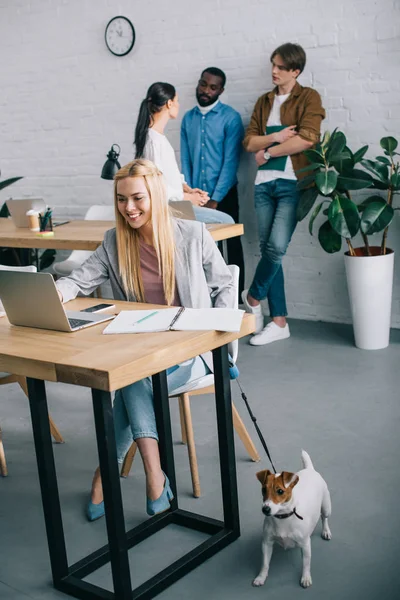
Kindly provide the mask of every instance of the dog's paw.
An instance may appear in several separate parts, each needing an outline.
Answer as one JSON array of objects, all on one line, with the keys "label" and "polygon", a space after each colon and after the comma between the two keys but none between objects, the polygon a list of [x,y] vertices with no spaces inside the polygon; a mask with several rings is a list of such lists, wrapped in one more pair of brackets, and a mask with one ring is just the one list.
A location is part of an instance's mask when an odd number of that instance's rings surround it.
[{"label": "dog's paw", "polygon": [[303,575],[300,581],[300,585],[304,588],[310,587],[312,584],[312,579],[310,574],[305,574],[307,575]]},{"label": "dog's paw", "polygon": [[332,539],[332,535],[330,530],[328,526],[326,529],[325,527],[321,534],[321,537],[325,540],[330,540]]},{"label": "dog's paw", "polygon": [[258,576],[252,581],[252,585],[255,587],[258,587],[263,586],[266,580],[266,577],[262,577]]}]

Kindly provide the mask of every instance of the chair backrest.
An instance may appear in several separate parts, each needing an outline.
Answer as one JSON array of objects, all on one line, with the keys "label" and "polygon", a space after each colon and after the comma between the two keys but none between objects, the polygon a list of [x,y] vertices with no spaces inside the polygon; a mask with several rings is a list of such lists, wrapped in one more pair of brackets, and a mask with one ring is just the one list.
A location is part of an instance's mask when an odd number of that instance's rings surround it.
[{"label": "chair backrest", "polygon": [[[235,301],[234,308],[238,309],[238,303],[239,281],[240,268],[236,265],[228,265],[228,267],[231,272],[233,278],[234,284]],[[236,363],[238,355],[239,344],[238,339],[228,344],[228,349],[234,363]]]},{"label": "chair backrest", "polygon": [[[3,265],[0,264],[0,270],[19,271],[35,272],[37,271],[37,267],[33,265],[18,267]],[[2,312],[5,310],[0,299],[0,312]]]},{"label": "chair backrest", "polygon": [[86,220],[103,220],[108,221],[106,220],[115,221],[115,210],[113,205],[93,205],[89,207],[89,208],[84,218]]}]

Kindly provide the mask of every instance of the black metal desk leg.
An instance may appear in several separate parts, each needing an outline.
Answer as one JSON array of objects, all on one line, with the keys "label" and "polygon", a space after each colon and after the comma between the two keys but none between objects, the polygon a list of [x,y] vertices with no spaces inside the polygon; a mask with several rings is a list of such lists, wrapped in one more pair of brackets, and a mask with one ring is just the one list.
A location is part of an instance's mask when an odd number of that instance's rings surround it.
[{"label": "black metal desk leg", "polygon": [[159,445],[161,464],[164,471],[167,474],[170,481],[174,496],[174,498],[171,502],[171,509],[176,510],[178,506],[176,480],[171,426],[169,401],[166,372],[164,371],[157,374],[152,377],[154,403],[157,429],[159,437]]},{"label": "black metal desk leg", "polygon": [[44,381],[31,378],[27,378],[28,390],[34,439],[45,522],[50,558],[53,580],[55,585],[68,575],[68,566],[61,512],[51,436],[45,387]]},{"label": "black metal desk leg", "polygon": [[127,600],[132,598],[132,590],[128,557],[128,552],[119,475],[117,459],[111,396],[109,392],[93,389],[92,394],[97,442],[104,497],[107,529],[115,598],[119,600]]},{"label": "black metal desk leg", "polygon": [[240,535],[240,529],[235,455],[232,412],[232,408],[227,345],[213,350],[214,376],[218,434],[221,476],[224,516],[225,527],[233,530],[237,537]]}]

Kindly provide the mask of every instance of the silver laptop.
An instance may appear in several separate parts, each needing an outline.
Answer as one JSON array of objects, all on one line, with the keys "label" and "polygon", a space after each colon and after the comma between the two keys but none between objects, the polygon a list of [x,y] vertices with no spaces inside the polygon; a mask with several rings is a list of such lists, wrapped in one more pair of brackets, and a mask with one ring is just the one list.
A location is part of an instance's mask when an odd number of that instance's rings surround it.
[{"label": "silver laptop", "polygon": [[42,213],[46,210],[46,204],[42,198],[30,198],[28,199],[10,199],[6,201],[6,203],[12,219],[16,227],[23,228],[29,228],[29,221],[26,212],[32,209],[36,210]]},{"label": "silver laptop", "polygon": [[180,200],[178,201],[169,201],[169,205],[172,211],[174,217],[189,220],[196,220],[192,203],[190,201]]},{"label": "silver laptop", "polygon": [[14,325],[66,332],[71,332],[115,318],[115,314],[96,314],[77,311],[65,311],[57,291],[53,277],[50,273],[39,273],[8,271],[0,270],[0,297],[9,321]]}]

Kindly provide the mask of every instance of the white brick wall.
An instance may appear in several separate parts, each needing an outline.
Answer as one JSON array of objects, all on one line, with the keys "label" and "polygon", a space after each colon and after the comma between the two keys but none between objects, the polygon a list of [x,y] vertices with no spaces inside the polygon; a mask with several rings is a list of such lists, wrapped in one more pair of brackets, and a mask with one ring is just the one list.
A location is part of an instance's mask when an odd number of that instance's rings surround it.
[{"label": "white brick wall", "polygon": [[[0,0],[0,166],[3,178],[23,174],[25,179],[0,194],[3,201],[10,193],[42,195],[59,216],[81,217],[90,204],[111,202],[111,183],[99,179],[100,171],[112,142],[120,143],[122,164],[131,160],[133,130],[139,104],[149,84],[157,80],[171,81],[178,89],[183,113],[193,105],[195,84],[202,68],[215,64],[226,71],[228,79],[224,100],[240,111],[246,125],[257,96],[271,87],[269,55],[276,46],[287,41],[298,41],[307,50],[308,64],[300,80],[305,85],[312,85],[321,93],[328,115],[323,128],[343,127],[352,149],[369,142],[371,158],[378,152],[380,136],[392,134],[400,138],[400,2],[396,0],[283,0],[278,3],[265,0],[183,0],[142,2],[101,0]],[[292,317],[347,322],[350,318],[342,257],[325,255],[315,239],[309,236],[306,223],[301,223],[296,232],[284,264],[290,313]],[[240,170],[241,212],[246,231],[245,244],[248,280],[252,274],[258,259],[258,245],[252,196],[253,164],[250,156],[243,154]],[[112,56],[104,45],[104,29],[109,19],[118,14],[127,15],[135,24],[137,40],[134,50],[122,59]],[[397,266],[393,311],[393,326],[400,327],[400,286]],[[390,233],[390,245],[400,252],[400,220],[398,215]],[[179,121],[170,124],[168,134],[175,148],[179,153]]]}]

